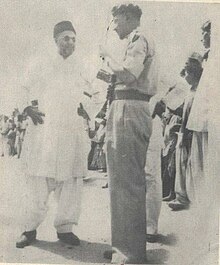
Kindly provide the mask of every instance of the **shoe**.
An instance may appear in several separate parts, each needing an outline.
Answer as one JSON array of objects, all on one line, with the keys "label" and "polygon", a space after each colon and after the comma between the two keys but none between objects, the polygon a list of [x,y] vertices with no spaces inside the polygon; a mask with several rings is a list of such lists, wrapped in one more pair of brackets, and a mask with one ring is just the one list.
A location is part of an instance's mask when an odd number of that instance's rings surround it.
[{"label": "shoe", "polygon": [[107,259],[111,260],[112,258],[112,256],[114,252],[113,250],[106,250],[103,255],[104,258]]},{"label": "shoe", "polygon": [[107,185],[102,186],[103,189],[108,188],[108,183],[105,184]]},{"label": "shoe", "polygon": [[175,192],[171,192],[170,194],[162,199],[162,201],[170,201],[175,200],[176,197]]},{"label": "shoe", "polygon": [[158,242],[158,234],[146,234],[146,241],[150,243],[154,243]]},{"label": "shoe", "polygon": [[67,233],[57,233],[57,235],[58,239],[59,239],[63,242],[67,244],[76,246],[80,245],[80,241],[78,237],[74,234],[71,232]]},{"label": "shoe", "polygon": [[169,203],[168,204],[168,205],[171,209],[175,211],[187,209],[189,208],[189,204],[183,204],[177,200],[174,200]]},{"label": "shoe", "polygon": [[112,255],[117,252],[114,250],[107,250],[103,253],[103,257],[106,259],[112,259]]},{"label": "shoe", "polygon": [[34,231],[23,232],[19,239],[16,243],[16,247],[19,248],[24,248],[24,247],[29,245],[35,241],[36,239],[36,234],[37,234],[36,230],[32,230]]}]

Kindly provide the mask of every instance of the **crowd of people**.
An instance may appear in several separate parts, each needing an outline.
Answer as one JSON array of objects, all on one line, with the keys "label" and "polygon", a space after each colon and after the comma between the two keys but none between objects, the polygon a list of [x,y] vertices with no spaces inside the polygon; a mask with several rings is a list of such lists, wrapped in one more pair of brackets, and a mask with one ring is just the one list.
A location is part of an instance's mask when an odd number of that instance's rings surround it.
[{"label": "crowd of people", "polygon": [[[163,182],[163,189],[164,201],[169,201],[169,207],[174,210],[179,210],[188,208],[191,202],[195,202],[199,200],[198,190],[204,180],[205,171],[207,170],[208,134],[207,120],[208,106],[206,101],[208,100],[204,93],[203,81],[206,76],[206,66],[210,51],[211,22],[207,21],[202,27],[202,40],[205,50],[203,55],[195,52],[189,57],[184,68],[181,72],[181,76],[185,79],[190,86],[190,88],[184,97],[182,102],[173,108],[167,104],[163,117],[164,128],[165,146],[162,153],[162,158],[163,172],[162,176]],[[177,89],[174,86],[168,94],[172,93],[172,89]],[[181,97],[180,93],[178,96]]]},{"label": "crowd of people", "polygon": [[[206,77],[206,69],[210,54],[211,22],[207,21],[202,27],[203,43],[205,50],[204,55],[194,51],[188,58],[182,70],[180,68],[180,76],[185,82],[179,82],[167,89],[167,93],[161,98],[157,100],[157,76],[154,45],[145,37],[139,29],[142,12],[138,6],[130,4],[115,6],[112,10],[113,20],[115,24],[115,30],[120,39],[128,39],[128,45],[121,65],[106,47],[100,47],[100,53],[114,78],[110,79],[107,100],[95,118],[94,129],[90,129],[89,115],[77,97],[83,91],[75,53],[76,31],[70,21],[62,21],[54,26],[54,41],[58,48],[58,58],[51,63],[53,68],[48,68],[38,80],[43,85],[44,91],[34,89],[35,95],[31,99],[33,104],[37,100],[37,105],[28,106],[22,114],[17,111],[12,118],[1,115],[1,129],[2,155],[20,156],[24,136],[26,143],[27,170],[29,177],[29,185],[34,197],[32,208],[29,207],[25,221],[25,230],[15,245],[20,249],[32,243],[36,238],[38,227],[45,217],[47,210],[46,206],[50,192],[54,190],[58,203],[58,211],[54,222],[59,240],[72,245],[80,245],[80,240],[72,231],[72,226],[78,222],[80,207],[81,178],[86,170],[100,170],[108,173],[111,207],[112,250],[103,254],[114,263],[146,263],[146,242],[157,242],[158,234],[158,222],[162,200],[168,202],[168,206],[174,211],[188,209],[191,203],[198,203],[207,168],[207,154],[208,132],[207,117],[208,105],[204,90],[203,83]],[[84,142],[88,135],[91,142],[91,150],[85,157]],[[158,124],[161,129],[161,144],[157,142]],[[33,122],[27,127],[26,116]],[[62,89],[62,97],[59,96]],[[82,134],[86,131],[87,135]]]},{"label": "crowd of people", "polygon": [[11,117],[9,117],[3,114],[0,117],[0,130],[1,144],[0,142],[1,157],[8,157],[8,156],[20,158],[22,148],[22,144],[24,139],[27,123],[25,117],[18,111],[20,110],[15,109],[12,114]]}]

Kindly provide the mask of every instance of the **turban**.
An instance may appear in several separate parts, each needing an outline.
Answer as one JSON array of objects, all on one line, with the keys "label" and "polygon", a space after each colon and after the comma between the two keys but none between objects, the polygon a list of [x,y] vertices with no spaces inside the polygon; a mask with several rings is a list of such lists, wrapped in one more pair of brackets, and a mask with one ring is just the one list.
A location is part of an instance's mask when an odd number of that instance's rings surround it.
[{"label": "turban", "polygon": [[76,34],[75,30],[71,22],[69,21],[62,21],[60,22],[54,26],[54,30],[53,37],[56,38],[57,38],[57,36],[61,33],[65,31],[71,31],[75,33]]}]

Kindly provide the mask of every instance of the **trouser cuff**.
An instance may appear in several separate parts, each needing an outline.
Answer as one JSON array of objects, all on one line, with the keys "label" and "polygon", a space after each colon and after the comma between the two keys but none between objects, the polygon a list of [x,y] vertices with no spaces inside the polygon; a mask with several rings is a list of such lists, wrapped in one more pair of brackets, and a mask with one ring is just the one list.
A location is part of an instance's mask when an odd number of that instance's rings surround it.
[{"label": "trouser cuff", "polygon": [[57,232],[60,233],[67,233],[72,232],[72,230],[73,224],[66,224],[64,225],[60,225],[56,227]]}]

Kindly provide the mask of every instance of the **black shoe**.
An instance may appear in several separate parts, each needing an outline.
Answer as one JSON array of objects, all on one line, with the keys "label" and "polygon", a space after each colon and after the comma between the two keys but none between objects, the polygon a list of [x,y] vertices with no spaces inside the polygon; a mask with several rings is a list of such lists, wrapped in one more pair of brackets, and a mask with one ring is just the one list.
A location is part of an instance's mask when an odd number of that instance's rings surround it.
[{"label": "black shoe", "polygon": [[108,188],[108,183],[105,184],[107,185],[102,186],[103,189]]},{"label": "black shoe", "polygon": [[107,250],[103,253],[103,257],[106,259],[107,259],[111,260],[112,258],[113,253],[115,253],[115,251],[111,250]]},{"label": "black shoe", "polygon": [[154,243],[158,242],[158,234],[146,234],[146,241],[150,243]]},{"label": "black shoe", "polygon": [[57,235],[58,239],[59,239],[63,242],[67,244],[76,246],[80,245],[80,241],[78,237],[74,234],[71,232],[67,233],[57,233]]},{"label": "black shoe", "polygon": [[189,204],[184,204],[178,201],[178,200],[174,200],[170,202],[169,201],[168,206],[174,211],[184,210],[189,208]]},{"label": "black shoe", "polygon": [[19,248],[24,248],[24,247],[29,245],[35,241],[36,239],[36,234],[37,234],[36,230],[31,231],[27,232],[22,233],[22,234],[19,239],[16,243],[16,247]]}]

